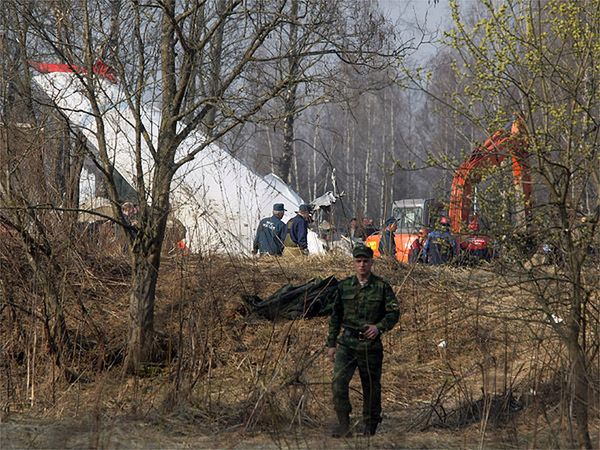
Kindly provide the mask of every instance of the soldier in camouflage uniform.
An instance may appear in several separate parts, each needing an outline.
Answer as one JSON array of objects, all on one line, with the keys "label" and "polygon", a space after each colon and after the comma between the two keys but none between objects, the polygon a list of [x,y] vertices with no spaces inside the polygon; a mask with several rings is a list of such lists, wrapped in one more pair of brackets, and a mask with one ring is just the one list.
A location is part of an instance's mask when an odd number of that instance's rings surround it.
[{"label": "soldier in camouflage uniform", "polygon": [[349,416],[352,409],[349,398],[349,384],[358,366],[363,392],[364,435],[374,435],[381,418],[381,379],[383,355],[383,348],[381,340],[381,333],[391,330],[398,321],[400,314],[398,303],[390,285],[381,278],[371,273],[373,261],[373,250],[361,244],[353,249],[355,275],[340,281],[329,325],[329,334],[327,339],[328,355],[334,362],[333,396],[334,406],[339,422],[332,434],[335,437],[347,437],[351,435]]}]

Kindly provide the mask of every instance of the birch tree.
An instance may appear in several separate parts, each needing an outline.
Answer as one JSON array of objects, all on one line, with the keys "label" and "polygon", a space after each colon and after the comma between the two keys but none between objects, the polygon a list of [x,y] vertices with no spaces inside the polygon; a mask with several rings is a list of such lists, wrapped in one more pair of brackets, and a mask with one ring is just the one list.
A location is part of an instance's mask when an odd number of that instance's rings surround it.
[{"label": "birch tree", "polygon": [[281,46],[280,50],[263,54],[261,60],[271,63],[278,78],[285,80],[285,88],[281,91],[280,101],[271,111],[272,116],[281,121],[282,147],[276,173],[286,182],[290,181],[290,174],[292,169],[295,134],[294,128],[298,115],[308,107],[332,100],[344,101],[344,77],[338,74],[347,66],[361,75],[391,67],[407,52],[410,46],[408,42],[398,42],[393,28],[378,10],[374,2],[349,0],[318,1],[292,0],[286,10],[287,24],[279,29],[280,36],[274,45]]}]

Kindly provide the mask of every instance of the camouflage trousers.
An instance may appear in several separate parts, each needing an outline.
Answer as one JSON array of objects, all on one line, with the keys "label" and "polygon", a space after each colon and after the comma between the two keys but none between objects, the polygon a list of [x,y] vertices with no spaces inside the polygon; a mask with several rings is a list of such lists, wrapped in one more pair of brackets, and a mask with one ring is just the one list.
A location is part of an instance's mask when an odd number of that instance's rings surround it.
[{"label": "camouflage trousers", "polygon": [[355,338],[343,337],[336,350],[332,388],[334,408],[338,417],[351,413],[352,408],[349,397],[349,384],[357,367],[358,368],[363,391],[363,420],[367,425],[380,423],[381,419],[381,379],[383,356],[383,347],[380,340],[370,341],[360,341]]}]

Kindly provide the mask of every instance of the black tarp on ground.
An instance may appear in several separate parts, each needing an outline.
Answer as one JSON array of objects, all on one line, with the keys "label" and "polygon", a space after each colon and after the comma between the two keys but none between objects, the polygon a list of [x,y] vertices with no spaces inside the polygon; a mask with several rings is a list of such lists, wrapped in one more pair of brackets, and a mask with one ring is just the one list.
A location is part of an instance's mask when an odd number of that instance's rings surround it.
[{"label": "black tarp on ground", "polygon": [[274,320],[280,318],[292,319],[299,318],[306,318],[329,315],[331,313],[334,299],[337,288],[338,280],[333,276],[323,279],[316,278],[302,285],[294,286],[289,284],[282,287],[268,298],[264,300],[255,295],[242,295],[243,299],[252,311],[270,320]]}]

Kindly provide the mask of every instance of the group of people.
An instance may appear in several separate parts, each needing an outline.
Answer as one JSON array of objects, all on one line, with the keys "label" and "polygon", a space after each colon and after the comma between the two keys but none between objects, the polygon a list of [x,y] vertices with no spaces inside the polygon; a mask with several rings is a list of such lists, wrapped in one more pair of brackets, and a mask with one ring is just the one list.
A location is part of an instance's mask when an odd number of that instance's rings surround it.
[{"label": "group of people", "polygon": [[356,218],[352,218],[349,223],[347,232],[347,236],[353,244],[360,243],[364,243],[368,236],[378,231],[374,224],[374,220],[366,217],[362,219],[361,225]]},{"label": "group of people", "polygon": [[[430,232],[425,228],[420,229],[416,239],[410,245],[408,260],[411,263],[445,264],[454,260],[458,257],[459,249],[457,242],[450,232],[450,220],[444,216],[440,218],[439,226]],[[395,258],[397,251],[395,236],[398,227],[397,218],[389,217],[385,222],[380,235],[378,250],[381,256]],[[351,218],[348,228],[348,236],[353,246],[363,244],[368,236],[378,230],[373,227],[368,229],[369,219],[363,219],[363,225],[359,226],[356,218]]]},{"label": "group of people", "polygon": [[[458,256],[458,247],[457,242],[450,232],[450,223],[448,218],[444,216],[440,221],[440,227],[430,232],[425,228],[421,228],[416,239],[411,243],[408,260],[412,263],[420,262],[431,264],[444,264],[450,262]],[[378,249],[380,256],[395,258],[397,252],[395,236],[398,226],[396,217],[389,217],[384,224],[384,228],[381,232]],[[349,231],[349,235],[352,239],[352,232],[356,219],[352,219],[350,223]]]},{"label": "group of people", "polygon": [[304,255],[308,254],[308,227],[311,220],[312,208],[307,204],[303,204],[299,206],[295,216],[286,223],[282,221],[286,211],[284,203],[275,203],[273,206],[273,215],[260,221],[257,229],[253,245],[253,254],[281,256],[285,252],[291,255]]},{"label": "group of people", "polygon": [[411,244],[408,257],[410,263],[446,264],[458,257],[459,251],[457,242],[450,232],[450,220],[445,216],[440,219],[440,227],[430,232],[425,228],[421,228],[416,239]]}]

